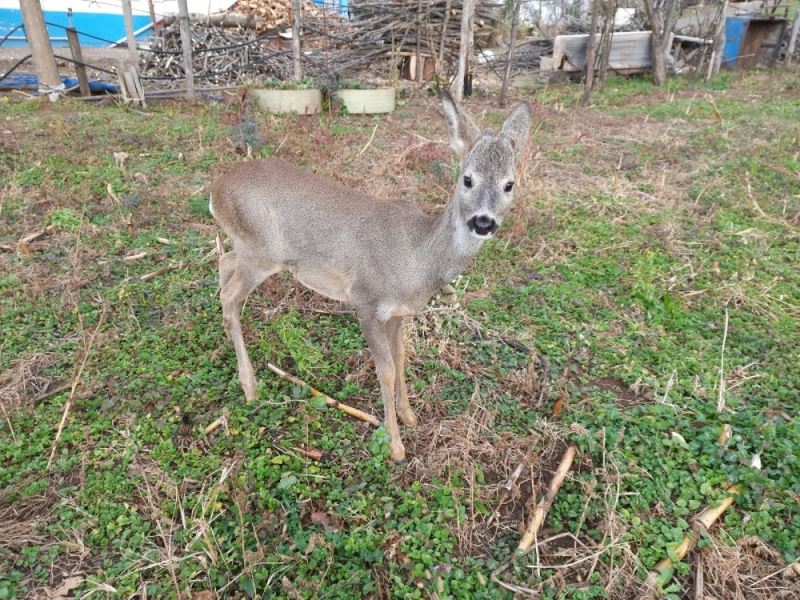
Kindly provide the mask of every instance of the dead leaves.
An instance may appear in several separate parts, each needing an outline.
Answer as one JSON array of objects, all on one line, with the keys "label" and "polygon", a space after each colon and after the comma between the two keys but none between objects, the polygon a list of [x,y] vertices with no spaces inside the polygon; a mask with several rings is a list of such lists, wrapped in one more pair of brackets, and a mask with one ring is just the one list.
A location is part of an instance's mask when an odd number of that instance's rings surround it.
[{"label": "dead leaves", "polygon": [[49,589],[46,591],[48,600],[58,600],[70,598],[72,591],[82,585],[85,579],[84,576],[76,575],[67,578],[61,582],[61,583],[56,589]]}]

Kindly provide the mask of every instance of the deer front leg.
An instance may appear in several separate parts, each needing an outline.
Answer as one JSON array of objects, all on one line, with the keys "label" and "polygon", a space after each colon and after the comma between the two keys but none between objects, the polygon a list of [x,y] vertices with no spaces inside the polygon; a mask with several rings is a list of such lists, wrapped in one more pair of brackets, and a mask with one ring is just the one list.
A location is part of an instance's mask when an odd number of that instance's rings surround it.
[{"label": "deer front leg", "polygon": [[236,257],[235,252],[229,252],[219,258],[221,288],[220,295],[223,317],[223,324],[226,331],[233,343],[237,358],[238,374],[247,401],[255,400],[257,394],[255,374],[247,352],[241,328],[240,316],[244,302],[252,290],[256,288],[266,277],[278,270],[261,270],[249,267],[246,262]]},{"label": "deer front leg", "polygon": [[411,407],[408,399],[406,382],[404,369],[405,361],[405,345],[403,335],[403,317],[394,317],[387,322],[391,340],[394,362],[396,371],[395,376],[395,388],[396,412],[404,424],[410,427],[416,426],[418,421],[416,416]]},{"label": "deer front leg", "polygon": [[401,438],[397,420],[395,400],[396,367],[394,361],[390,337],[387,324],[376,319],[372,309],[358,311],[362,329],[373,357],[380,386],[384,405],[385,417],[384,421],[386,431],[390,439],[391,458],[396,461],[401,461],[405,459],[405,449]]}]

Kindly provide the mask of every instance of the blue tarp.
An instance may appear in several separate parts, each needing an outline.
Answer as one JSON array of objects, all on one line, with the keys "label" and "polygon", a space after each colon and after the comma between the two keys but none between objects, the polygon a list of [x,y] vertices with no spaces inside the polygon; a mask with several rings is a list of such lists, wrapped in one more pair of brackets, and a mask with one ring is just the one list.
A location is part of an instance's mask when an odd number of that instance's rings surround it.
[{"label": "blue tarp", "polygon": [[[18,73],[16,71],[0,82],[0,89],[29,89],[38,90],[38,79],[36,75],[32,73]],[[101,81],[89,81],[89,88],[92,93],[118,93],[119,89],[117,85],[112,83]],[[78,85],[78,80],[75,78],[61,76],[61,80],[67,88],[73,87]]]}]

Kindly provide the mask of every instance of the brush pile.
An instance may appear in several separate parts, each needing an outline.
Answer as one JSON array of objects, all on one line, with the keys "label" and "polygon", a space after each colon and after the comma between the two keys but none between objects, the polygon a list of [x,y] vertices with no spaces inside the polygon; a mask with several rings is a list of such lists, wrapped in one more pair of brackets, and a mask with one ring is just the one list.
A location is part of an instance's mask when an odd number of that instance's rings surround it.
[{"label": "brush pile", "polygon": [[[355,77],[367,71],[376,71],[388,76],[392,62],[398,65],[403,58],[418,54],[442,60],[438,70],[444,73],[453,70],[460,43],[461,2],[450,0],[392,0],[382,3],[371,0],[354,0],[350,5],[351,19],[343,19],[332,10],[309,6],[311,0],[305,0],[302,18],[302,65],[304,75],[331,80]],[[276,27],[287,28],[291,15],[290,5],[284,0],[240,0],[233,9],[243,16],[257,14],[255,26],[237,27],[215,26],[213,22],[199,21],[191,23],[194,75],[200,85],[232,85],[269,78],[287,79],[292,75],[291,40],[281,38]],[[143,55],[140,71],[145,81],[165,82],[167,88],[182,84],[184,75],[179,26],[174,22],[167,25],[153,41],[151,51]],[[490,46],[499,29],[500,15],[496,9],[479,0],[475,9],[474,26],[475,47],[479,49]]]},{"label": "brush pile", "polygon": [[[253,29],[219,27],[194,21],[191,26],[194,77],[199,84],[227,86],[270,77],[281,77],[291,72],[291,52],[281,47],[277,39],[277,33],[260,35]],[[178,22],[162,29],[158,37],[152,38],[151,52],[141,53],[140,72],[143,80],[170,87],[183,85],[185,75],[181,50],[181,41]]]}]

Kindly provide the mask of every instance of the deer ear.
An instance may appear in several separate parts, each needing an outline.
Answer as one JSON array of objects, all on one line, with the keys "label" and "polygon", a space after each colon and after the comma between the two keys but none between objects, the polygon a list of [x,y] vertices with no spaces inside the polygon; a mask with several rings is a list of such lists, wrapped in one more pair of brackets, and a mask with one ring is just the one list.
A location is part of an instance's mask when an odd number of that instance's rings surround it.
[{"label": "deer ear", "polygon": [[514,108],[502,127],[501,134],[507,136],[511,141],[514,148],[515,157],[518,161],[527,144],[532,118],[532,111],[530,106],[527,102],[523,102]]},{"label": "deer ear", "polygon": [[480,135],[480,130],[471,119],[456,103],[448,91],[442,93],[442,101],[444,113],[447,121],[450,135],[450,145],[457,156],[462,157],[468,153]]}]

